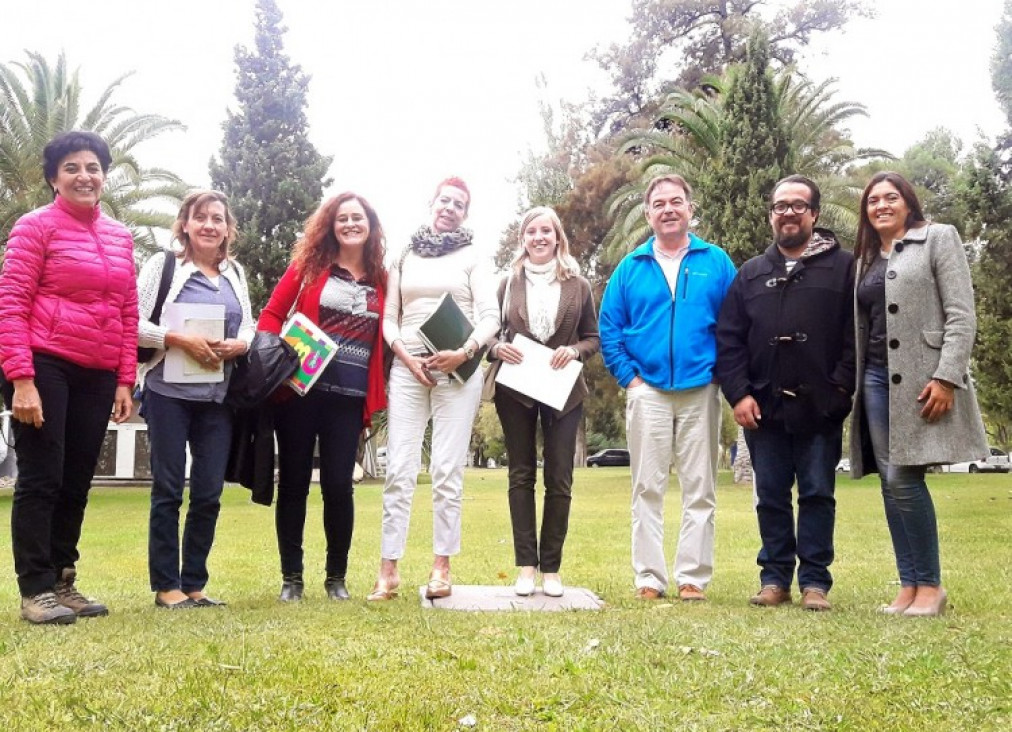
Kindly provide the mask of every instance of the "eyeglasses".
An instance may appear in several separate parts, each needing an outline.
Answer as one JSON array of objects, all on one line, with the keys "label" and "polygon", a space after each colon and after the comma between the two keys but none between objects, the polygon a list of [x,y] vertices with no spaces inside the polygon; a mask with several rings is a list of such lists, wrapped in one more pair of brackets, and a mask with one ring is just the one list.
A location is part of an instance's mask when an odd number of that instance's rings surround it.
[{"label": "eyeglasses", "polygon": [[810,203],[800,200],[789,203],[781,201],[773,204],[770,210],[775,214],[779,216],[786,214],[789,210],[800,216],[810,210]]}]

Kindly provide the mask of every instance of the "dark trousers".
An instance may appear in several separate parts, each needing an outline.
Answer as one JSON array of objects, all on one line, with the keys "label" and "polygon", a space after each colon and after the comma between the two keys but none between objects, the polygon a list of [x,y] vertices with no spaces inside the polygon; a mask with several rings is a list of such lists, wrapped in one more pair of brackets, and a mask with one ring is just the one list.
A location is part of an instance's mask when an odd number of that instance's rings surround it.
[{"label": "dark trousers", "polygon": [[[551,573],[558,572],[561,565],[563,546],[568,530],[576,436],[582,417],[582,403],[560,418],[552,409],[537,402],[531,407],[525,406],[504,389],[498,388],[495,397],[495,404],[503,429],[508,458],[508,496],[513,532],[516,566],[539,566],[542,572]],[[539,552],[536,518],[535,488],[537,477],[537,459],[536,436],[539,416],[541,421],[544,447],[544,477],[545,491]]]},{"label": "dark trousers", "polygon": [[353,474],[359,438],[363,425],[364,399],[313,389],[303,397],[294,397],[275,409],[275,423],[279,455],[279,478],[275,519],[282,574],[303,573],[303,539],[307,502],[313,466],[314,448],[319,439],[320,481],[323,503],[323,521],[327,545],[326,574],[332,577],[345,577],[354,525]]},{"label": "dark trousers", "polygon": [[[60,570],[74,567],[80,556],[77,549],[90,487],[110,417],[117,383],[115,372],[81,367],[57,357],[35,354],[35,384],[41,399],[44,421],[41,429],[13,420],[18,475],[13,496],[11,516],[13,556],[21,595],[26,597],[53,589]],[[4,382],[3,393],[9,407],[12,402],[14,385]]]},{"label": "dark trousers", "polygon": [[[147,421],[153,482],[151,496],[148,557],[150,586],[155,592],[179,589],[186,593],[202,591],[208,582],[207,559],[213,543],[220,506],[232,429],[232,410],[221,404],[173,398],[146,389],[144,399],[144,414]],[[187,443],[191,454],[189,502],[182,537],[182,555],[180,564],[179,517],[184,493]]]},{"label": "dark trousers", "polygon": [[[798,582],[802,590],[813,586],[828,591],[833,584],[829,568],[834,558],[835,496],[835,468],[840,459],[842,448],[842,424],[825,432],[796,434],[787,433],[782,424],[770,423],[744,432],[754,469],[758,521],[762,545],[757,561],[761,569],[761,585],[771,584],[791,588],[796,562]],[[792,503],[792,488],[796,479],[798,487],[798,510],[796,531]]]}]

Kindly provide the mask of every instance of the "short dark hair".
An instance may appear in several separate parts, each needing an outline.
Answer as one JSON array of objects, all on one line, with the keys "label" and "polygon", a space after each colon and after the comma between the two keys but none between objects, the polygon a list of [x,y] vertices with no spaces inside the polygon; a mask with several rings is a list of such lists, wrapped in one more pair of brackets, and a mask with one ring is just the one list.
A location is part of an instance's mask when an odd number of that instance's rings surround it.
[{"label": "short dark hair", "polygon": [[820,211],[821,201],[821,193],[819,188],[816,183],[809,178],[799,174],[794,174],[783,178],[775,184],[770,194],[769,205],[773,206],[775,193],[782,185],[794,183],[805,185],[810,191],[809,209],[814,212]]},{"label": "short dark hair", "polygon": [[57,175],[60,162],[70,154],[86,150],[93,152],[99,160],[103,173],[107,173],[112,161],[111,151],[107,143],[97,134],[91,131],[74,130],[66,132],[59,133],[48,142],[43,151],[43,170],[46,181],[52,181]]},{"label": "short dark hair", "polygon": [[692,189],[688,182],[680,175],[672,173],[657,176],[650,181],[644,193],[643,202],[645,206],[649,207],[650,201],[650,197],[655,189],[660,185],[664,183],[669,183],[682,189],[688,202],[692,203]]}]

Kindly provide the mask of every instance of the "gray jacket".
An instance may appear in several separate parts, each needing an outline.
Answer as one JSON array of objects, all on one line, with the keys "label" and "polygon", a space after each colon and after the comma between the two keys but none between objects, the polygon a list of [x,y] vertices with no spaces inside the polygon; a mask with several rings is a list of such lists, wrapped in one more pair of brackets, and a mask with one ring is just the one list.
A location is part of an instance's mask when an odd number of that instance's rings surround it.
[{"label": "gray jacket", "polygon": [[[976,329],[973,291],[968,263],[957,231],[950,225],[931,224],[908,231],[903,239],[896,241],[888,263],[886,278],[887,346],[890,389],[889,399],[890,461],[897,465],[920,465],[950,463],[981,458],[988,454],[986,437],[968,368]],[[868,335],[867,318],[858,310],[855,296],[857,391],[851,430],[851,474],[855,479],[876,471],[863,409],[863,374]],[[919,416],[923,405],[916,399],[932,377],[955,384],[954,407],[936,423],[929,423]],[[865,267],[859,261],[856,281],[860,283]]]}]

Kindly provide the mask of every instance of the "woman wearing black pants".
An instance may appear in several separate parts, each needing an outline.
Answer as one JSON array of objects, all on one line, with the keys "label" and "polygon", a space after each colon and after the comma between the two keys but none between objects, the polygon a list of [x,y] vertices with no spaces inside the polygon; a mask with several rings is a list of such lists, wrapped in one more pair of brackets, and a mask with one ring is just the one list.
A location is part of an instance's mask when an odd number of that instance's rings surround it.
[{"label": "woman wearing black pants", "polygon": [[44,174],[53,191],[54,201],[26,214],[15,223],[7,242],[0,284],[0,361],[2,394],[12,413],[18,471],[11,511],[11,542],[21,598],[21,617],[33,624],[69,624],[77,619],[108,614],[107,606],[84,596],[76,589],[78,546],[91,483],[110,416],[118,423],[127,419],[132,411],[131,392],[135,377],[138,314],[131,232],[102,212],[99,202],[112,158],[108,145],[93,132],[73,131],[59,134],[43,149]]},{"label": "woman wearing black pants", "polygon": [[324,507],[323,519],[327,545],[325,589],[330,600],[349,599],[345,578],[354,523],[353,473],[360,434],[373,412],[385,406],[381,320],[386,279],[383,266],[384,238],[378,217],[366,200],[352,193],[344,193],[323,203],[308,221],[304,233],[295,246],[292,263],[274,290],[259,320],[259,328],[279,334],[289,312],[298,311],[319,326],[338,346],[337,353],[305,396],[284,393],[287,398],[275,406],[275,424],[279,454],[279,477],[276,511],[276,527],[282,574],[281,601],[301,601],[304,589],[303,535],[315,446],[319,440],[320,482]]},{"label": "woman wearing black pants", "polygon": [[[568,525],[576,438],[582,418],[582,402],[588,390],[581,374],[561,412],[507,388],[496,385],[495,403],[503,428],[509,463],[509,502],[513,532],[516,565],[521,568],[514,590],[521,597],[534,593],[537,570],[542,572],[542,588],[545,595],[560,597],[564,591],[559,572]],[[491,347],[490,360],[519,364],[524,357],[511,341],[520,333],[553,349],[550,365],[557,370],[576,358],[585,362],[599,350],[598,326],[590,285],[580,274],[558,216],[552,209],[540,207],[528,211],[520,225],[520,244],[509,278],[499,287],[499,301],[504,315],[500,339]],[[536,430],[539,417],[544,438],[544,507],[539,547],[536,523],[535,489],[537,474]]]}]

